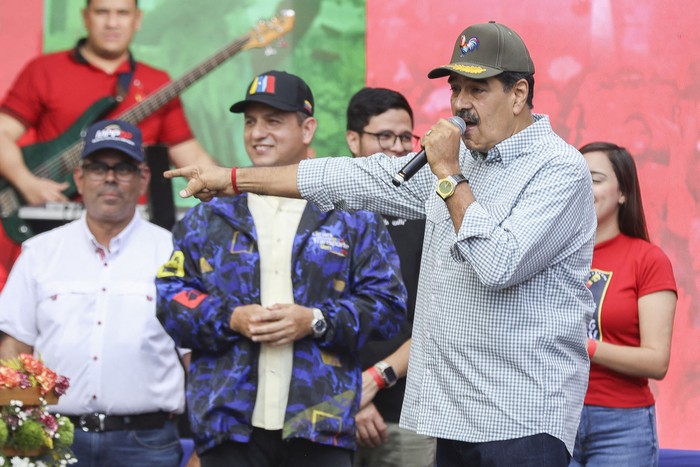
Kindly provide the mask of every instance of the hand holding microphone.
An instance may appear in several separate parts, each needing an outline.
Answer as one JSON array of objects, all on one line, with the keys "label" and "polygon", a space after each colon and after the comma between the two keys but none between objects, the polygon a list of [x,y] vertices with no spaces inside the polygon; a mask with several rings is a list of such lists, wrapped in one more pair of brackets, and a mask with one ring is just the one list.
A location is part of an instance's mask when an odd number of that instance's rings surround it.
[{"label": "hand holding microphone", "polygon": [[[393,178],[392,183],[397,187],[407,181],[428,162],[426,152],[423,147],[420,152],[415,155]],[[457,116],[452,116],[447,120],[460,128],[462,135],[466,130],[466,124],[464,120]]]}]

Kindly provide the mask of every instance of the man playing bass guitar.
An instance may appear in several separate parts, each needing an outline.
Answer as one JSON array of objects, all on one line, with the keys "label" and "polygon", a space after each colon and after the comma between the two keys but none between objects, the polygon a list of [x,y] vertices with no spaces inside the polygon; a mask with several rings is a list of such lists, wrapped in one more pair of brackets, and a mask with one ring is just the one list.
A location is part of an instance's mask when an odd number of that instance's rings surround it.
[{"label": "man playing bass guitar", "polygon": [[[17,141],[30,128],[35,129],[37,142],[52,141],[76,127],[81,120],[86,120],[85,126],[98,119],[117,115],[136,104],[171,79],[165,72],[136,61],[129,51],[130,44],[141,23],[142,13],[138,6],[138,0],[88,0],[82,13],[87,35],[72,49],[41,56],[31,61],[18,76],[0,106],[0,177],[13,186],[27,204],[34,205],[68,200],[66,193],[69,184],[38,175],[28,167]],[[180,101],[176,98],[166,103],[139,123],[145,145],[160,143],[168,146],[170,161],[175,166],[216,163],[194,138]],[[7,238],[3,230],[0,234],[0,290],[4,284],[8,272],[19,251],[19,245]]]}]

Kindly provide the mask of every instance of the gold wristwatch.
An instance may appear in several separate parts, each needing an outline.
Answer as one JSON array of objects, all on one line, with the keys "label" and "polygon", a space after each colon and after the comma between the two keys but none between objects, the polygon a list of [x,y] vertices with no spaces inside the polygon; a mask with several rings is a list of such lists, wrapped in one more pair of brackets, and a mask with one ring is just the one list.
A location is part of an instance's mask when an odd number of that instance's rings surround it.
[{"label": "gold wristwatch", "polygon": [[458,184],[464,182],[469,182],[461,173],[458,174],[454,174],[439,180],[437,185],[436,192],[444,201],[453,195]]}]

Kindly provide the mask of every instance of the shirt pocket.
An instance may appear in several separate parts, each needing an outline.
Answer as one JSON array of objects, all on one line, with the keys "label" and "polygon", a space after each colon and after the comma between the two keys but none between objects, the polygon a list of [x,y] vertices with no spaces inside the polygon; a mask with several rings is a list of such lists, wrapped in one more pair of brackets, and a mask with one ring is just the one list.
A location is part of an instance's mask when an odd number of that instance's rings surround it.
[{"label": "shirt pocket", "polygon": [[88,322],[88,318],[81,310],[95,309],[96,295],[99,289],[96,284],[83,281],[48,281],[37,285],[37,324],[40,329],[52,329],[56,326],[64,325],[69,322],[73,325],[83,325]]},{"label": "shirt pocket", "polygon": [[40,308],[49,309],[70,307],[72,303],[84,304],[86,300],[95,295],[98,289],[95,283],[90,283],[82,281],[50,281],[39,284],[37,288],[37,299]]}]

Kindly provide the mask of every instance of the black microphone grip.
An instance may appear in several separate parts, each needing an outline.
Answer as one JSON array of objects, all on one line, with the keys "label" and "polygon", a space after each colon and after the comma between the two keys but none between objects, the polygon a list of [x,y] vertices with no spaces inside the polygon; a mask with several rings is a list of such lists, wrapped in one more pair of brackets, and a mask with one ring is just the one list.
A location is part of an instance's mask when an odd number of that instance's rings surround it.
[{"label": "black microphone grip", "polygon": [[[396,174],[392,180],[393,184],[398,187],[407,181],[425,165],[428,163],[425,149],[421,147],[421,150]],[[463,119],[457,116],[451,116],[448,120],[460,128],[462,135],[466,130],[466,124]]]}]

